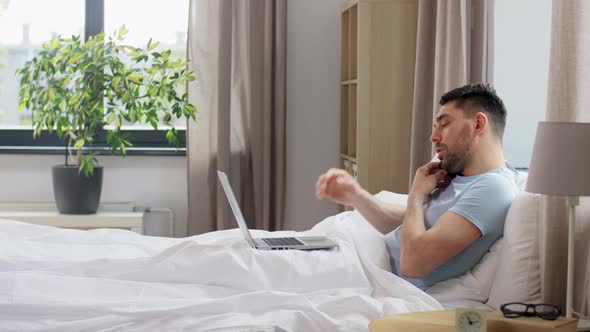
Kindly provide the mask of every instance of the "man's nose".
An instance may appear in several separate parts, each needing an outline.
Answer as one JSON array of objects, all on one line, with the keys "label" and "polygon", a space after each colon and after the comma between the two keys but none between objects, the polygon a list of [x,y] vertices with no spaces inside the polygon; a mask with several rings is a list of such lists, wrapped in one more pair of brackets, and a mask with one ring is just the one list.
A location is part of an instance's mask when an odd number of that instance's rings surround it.
[{"label": "man's nose", "polygon": [[431,142],[436,143],[436,142],[440,142],[440,133],[439,135],[438,130],[433,130],[433,131],[430,138]]}]

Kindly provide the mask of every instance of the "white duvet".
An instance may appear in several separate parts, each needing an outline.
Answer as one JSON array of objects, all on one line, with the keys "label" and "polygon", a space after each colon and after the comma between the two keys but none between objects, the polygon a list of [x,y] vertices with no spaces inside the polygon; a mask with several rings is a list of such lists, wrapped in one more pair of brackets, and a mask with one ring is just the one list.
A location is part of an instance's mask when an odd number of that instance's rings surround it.
[{"label": "white duvet", "polygon": [[[326,251],[259,251],[249,247],[237,229],[210,233],[183,239],[149,237],[122,230],[108,230],[78,231],[0,220],[0,331],[322,331],[366,331],[371,320],[394,313],[425,310],[439,310],[443,307],[430,296],[389,272],[388,256],[382,237],[356,213],[347,212],[326,219],[304,235],[325,234],[339,242],[339,249]],[[283,236],[297,233],[252,231],[254,236]]]}]

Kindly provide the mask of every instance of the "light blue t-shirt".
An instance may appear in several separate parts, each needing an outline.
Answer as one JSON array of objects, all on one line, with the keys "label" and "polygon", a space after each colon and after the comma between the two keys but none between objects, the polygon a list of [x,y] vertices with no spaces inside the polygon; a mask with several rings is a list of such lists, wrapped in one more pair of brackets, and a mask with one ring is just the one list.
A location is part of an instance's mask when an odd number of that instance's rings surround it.
[{"label": "light blue t-shirt", "polygon": [[512,201],[519,191],[516,181],[518,173],[512,166],[506,163],[506,167],[495,169],[484,173],[471,176],[456,176],[446,188],[433,191],[430,200],[424,207],[425,226],[428,231],[446,211],[451,211],[462,216],[479,228],[482,236],[465,249],[437,268],[427,276],[419,279],[407,278],[400,275],[400,240],[401,226],[386,235],[385,240],[389,251],[392,269],[393,273],[403,278],[421,289],[425,289],[438,282],[463,275],[474,267],[488,251],[495,241],[502,237],[505,218]]}]

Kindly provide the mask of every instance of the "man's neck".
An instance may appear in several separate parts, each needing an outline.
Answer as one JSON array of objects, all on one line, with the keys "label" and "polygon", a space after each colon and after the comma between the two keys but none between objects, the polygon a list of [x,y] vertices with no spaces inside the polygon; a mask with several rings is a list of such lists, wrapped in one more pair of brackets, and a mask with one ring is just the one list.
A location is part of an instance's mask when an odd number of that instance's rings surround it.
[{"label": "man's neck", "polygon": [[483,147],[477,151],[473,151],[471,162],[465,167],[464,172],[460,175],[465,176],[470,176],[480,174],[495,169],[505,166],[505,161],[504,156],[501,145],[497,144],[490,144],[490,145]]}]

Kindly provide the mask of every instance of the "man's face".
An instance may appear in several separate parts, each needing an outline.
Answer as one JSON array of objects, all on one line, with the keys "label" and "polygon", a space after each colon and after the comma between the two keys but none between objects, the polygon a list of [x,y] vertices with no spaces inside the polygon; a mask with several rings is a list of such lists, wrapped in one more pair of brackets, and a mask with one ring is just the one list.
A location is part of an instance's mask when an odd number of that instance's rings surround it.
[{"label": "man's face", "polygon": [[473,136],[471,123],[465,115],[464,111],[456,107],[456,101],[451,101],[443,106],[437,114],[435,118],[431,140],[435,145],[436,152],[441,162],[441,168],[445,170],[451,175],[462,174],[467,164],[471,161],[472,153]]}]

